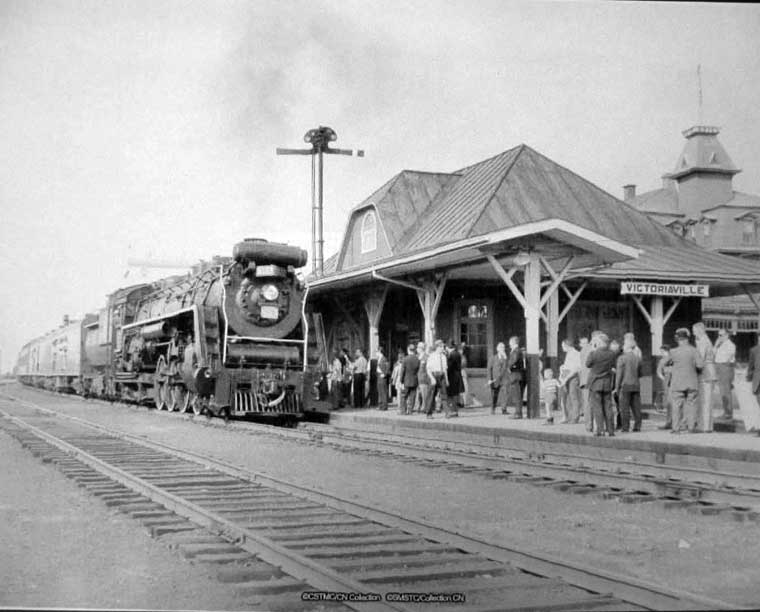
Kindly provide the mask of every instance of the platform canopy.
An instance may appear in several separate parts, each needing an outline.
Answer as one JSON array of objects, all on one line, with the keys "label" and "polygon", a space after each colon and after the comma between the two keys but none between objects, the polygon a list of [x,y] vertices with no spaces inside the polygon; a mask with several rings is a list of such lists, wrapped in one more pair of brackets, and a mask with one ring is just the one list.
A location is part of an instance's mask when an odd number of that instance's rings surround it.
[{"label": "platform canopy", "polygon": [[375,261],[365,266],[309,281],[310,294],[317,295],[323,292],[348,288],[374,281],[379,275],[396,278],[410,277],[431,272],[448,272],[449,280],[458,278],[492,280],[496,278],[492,265],[487,258],[490,254],[503,264],[508,265],[529,253],[542,256],[546,261],[564,264],[572,257],[574,262],[568,271],[595,268],[629,260],[638,257],[639,249],[611,239],[562,219],[547,219],[427,248],[399,257],[389,257],[384,260]]},{"label": "platform canopy", "polygon": [[708,251],[692,243],[685,242],[677,247],[661,245],[655,246],[642,246],[638,258],[596,269],[576,270],[570,276],[590,278],[598,282],[618,283],[627,280],[656,281],[665,281],[684,283],[703,283],[709,285],[709,293],[710,297],[744,295],[749,291],[760,291],[760,268],[756,261],[729,256],[713,251]]}]

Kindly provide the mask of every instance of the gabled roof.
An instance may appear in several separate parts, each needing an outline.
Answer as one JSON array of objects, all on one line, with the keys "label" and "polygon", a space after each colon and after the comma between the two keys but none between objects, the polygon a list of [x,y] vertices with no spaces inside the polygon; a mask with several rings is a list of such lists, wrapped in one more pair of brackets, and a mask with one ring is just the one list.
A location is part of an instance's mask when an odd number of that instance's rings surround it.
[{"label": "gabled roof", "polygon": [[[369,270],[377,263],[385,267],[408,256],[440,249],[510,229],[551,220],[565,222],[620,244],[645,250],[641,257],[609,267],[593,276],[600,278],[626,277],[695,280],[703,279],[718,284],[737,282],[756,282],[760,277],[760,266],[753,262],[737,262],[731,257],[703,249],[680,237],[647,215],[599,188],[590,182],[523,144],[493,157],[450,174],[435,174],[403,172],[395,176],[355,209],[353,215],[371,204],[383,210],[392,234],[393,251],[391,255],[363,266]],[[344,274],[340,268],[326,266],[324,282],[330,283],[329,276],[339,277]],[[441,186],[435,195],[420,188],[433,180]],[[423,181],[422,174],[432,178]]]},{"label": "gabled roof", "polygon": [[760,196],[736,191],[733,191],[733,198],[726,202],[706,209],[702,212],[709,212],[724,208],[739,209],[755,209],[760,208]]},{"label": "gabled roof", "polygon": [[[346,246],[354,219],[370,207],[374,207],[391,252],[395,254],[399,243],[403,235],[446,186],[456,181],[459,176],[451,173],[439,173],[405,170],[393,177],[351,210],[339,253],[333,258],[331,271],[335,271],[339,265],[343,265]],[[325,274],[329,273],[327,263],[325,263]]]},{"label": "gabled roof", "polygon": [[409,228],[424,212],[442,192],[445,188],[455,183],[459,178],[459,174],[423,172],[404,170],[394,178],[381,198],[375,198],[374,203],[382,222],[389,240],[389,246],[395,254],[398,243]]},{"label": "gabled roof", "polygon": [[639,194],[630,201],[631,205],[645,213],[673,214],[671,215],[679,214],[678,198],[678,194],[675,188],[671,186],[653,190]]},{"label": "gabled roof", "polygon": [[649,217],[525,145],[521,145],[499,155],[459,171],[461,178],[428,208],[419,227],[403,239],[410,251],[435,244],[483,234],[499,229],[552,218],[563,219],[627,244],[676,244],[677,237]]}]

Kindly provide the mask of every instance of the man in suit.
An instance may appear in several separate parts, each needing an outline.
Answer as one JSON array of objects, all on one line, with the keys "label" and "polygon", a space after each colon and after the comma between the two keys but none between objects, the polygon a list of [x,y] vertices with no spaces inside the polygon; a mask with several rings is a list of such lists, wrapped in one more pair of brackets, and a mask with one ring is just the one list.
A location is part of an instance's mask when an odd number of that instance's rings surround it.
[{"label": "man in suit", "polygon": [[449,400],[456,412],[459,406],[460,395],[463,389],[462,380],[462,357],[453,341],[449,341],[447,355],[447,371],[448,389],[447,389]]},{"label": "man in suit", "polygon": [[[749,383],[750,381],[752,385],[751,387],[753,392],[757,397],[760,403],[760,332],[758,335],[758,344],[750,350],[748,367],[746,376]],[[758,429],[756,435],[760,436],[760,429]]]},{"label": "man in suit", "polygon": [[584,419],[584,423],[586,431],[593,432],[593,415],[590,406],[590,392],[588,386],[588,381],[589,369],[585,366],[589,355],[593,352],[594,348],[595,335],[602,332],[594,332],[590,342],[588,337],[581,337],[579,341],[580,348],[579,355],[580,362],[579,377],[579,385],[581,392],[581,409]]},{"label": "man in suit", "polygon": [[432,419],[435,406],[435,402],[436,394],[440,396],[441,401],[445,414],[445,418],[449,418],[457,415],[451,411],[450,403],[448,400],[448,367],[447,356],[444,350],[444,344],[442,340],[435,340],[435,352],[429,355],[426,363],[426,367],[430,383],[430,388],[427,403],[426,417]]},{"label": "man in suit", "polygon": [[623,353],[617,357],[615,387],[618,398],[621,424],[621,431],[625,433],[629,431],[631,411],[634,419],[633,431],[637,432],[641,430],[642,417],[640,397],[640,380],[642,372],[641,360],[636,351],[637,347],[635,341],[630,337],[625,337],[623,345]]},{"label": "man in suit", "polygon": [[672,408],[672,428],[671,433],[678,434],[683,430],[695,433],[696,427],[698,390],[699,386],[699,372],[705,364],[697,349],[689,343],[690,333],[687,328],[680,328],[676,330],[675,336],[678,346],[671,350],[669,363],[672,367],[670,387]]},{"label": "man in suit", "polygon": [[361,349],[356,349],[355,355],[356,357],[352,364],[353,382],[353,394],[354,408],[364,408],[365,386],[368,363]]},{"label": "man in suit", "polygon": [[507,408],[512,407],[514,411],[512,419],[521,419],[522,415],[523,397],[526,384],[525,375],[525,359],[523,350],[519,346],[519,338],[516,336],[512,336],[509,341],[510,351],[508,361],[508,376],[509,384],[507,398]]},{"label": "man in suit", "polygon": [[419,357],[417,357],[414,344],[409,344],[406,356],[402,362],[401,371],[399,376],[402,382],[404,390],[399,405],[399,412],[405,414],[413,414],[418,384],[418,373],[420,365]]},{"label": "man in suit", "polygon": [[388,387],[389,363],[387,359],[384,355],[382,347],[378,347],[376,355],[376,368],[377,378],[378,400],[378,409],[386,412],[388,408]]},{"label": "man in suit", "polygon": [[605,429],[609,437],[614,436],[615,425],[612,407],[613,373],[616,364],[617,354],[609,349],[609,337],[601,332],[595,339],[595,350],[589,354],[585,364],[589,371],[587,384],[590,392],[589,401],[590,407],[593,412],[593,418],[596,425],[595,436],[603,436]]},{"label": "man in suit", "polygon": [[[503,385],[505,385],[508,379],[508,359],[505,346],[503,342],[497,343],[497,351],[495,355],[490,357],[487,365],[488,377],[488,383],[491,388],[492,396],[492,403],[491,414],[495,414],[496,404],[497,406],[500,391]],[[505,397],[502,408],[502,414],[506,414],[506,389],[505,391]]]}]

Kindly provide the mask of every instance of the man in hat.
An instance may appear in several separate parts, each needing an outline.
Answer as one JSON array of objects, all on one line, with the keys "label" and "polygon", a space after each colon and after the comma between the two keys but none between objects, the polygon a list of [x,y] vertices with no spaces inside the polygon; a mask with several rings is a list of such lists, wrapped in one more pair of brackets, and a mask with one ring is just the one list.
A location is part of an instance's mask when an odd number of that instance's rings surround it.
[{"label": "man in hat", "polygon": [[676,330],[675,337],[678,346],[671,350],[669,363],[672,367],[670,387],[672,410],[672,428],[671,433],[678,434],[683,430],[691,432],[696,431],[697,404],[699,384],[699,371],[703,369],[705,364],[697,349],[689,343],[690,333],[687,328],[680,328]]},{"label": "man in hat", "polygon": [[419,359],[415,351],[415,346],[412,342],[407,349],[407,355],[402,362],[401,371],[399,376],[403,384],[404,389],[403,394],[399,400],[399,414],[413,414],[417,394],[418,380],[418,373],[420,365]]},{"label": "man in hat", "polygon": [[590,393],[589,401],[596,427],[595,436],[603,436],[605,429],[609,437],[614,435],[615,426],[612,406],[612,393],[614,385],[613,377],[617,354],[609,349],[609,339],[606,333],[599,333],[595,340],[595,350],[588,356],[585,366],[589,368],[588,381],[588,386]]},{"label": "man in hat", "polygon": [[[508,357],[506,353],[506,348],[503,342],[497,343],[497,351],[495,355],[489,358],[487,366],[488,378],[488,383],[491,389],[492,399],[491,414],[495,413],[496,407],[498,402],[500,391],[506,384],[508,379]],[[502,414],[506,414],[506,390],[505,390],[502,410]]]},{"label": "man in hat", "polygon": [[388,360],[385,356],[382,347],[378,347],[376,354],[376,364],[377,383],[378,395],[378,406],[380,411],[387,411],[388,407],[388,377],[390,369]]}]

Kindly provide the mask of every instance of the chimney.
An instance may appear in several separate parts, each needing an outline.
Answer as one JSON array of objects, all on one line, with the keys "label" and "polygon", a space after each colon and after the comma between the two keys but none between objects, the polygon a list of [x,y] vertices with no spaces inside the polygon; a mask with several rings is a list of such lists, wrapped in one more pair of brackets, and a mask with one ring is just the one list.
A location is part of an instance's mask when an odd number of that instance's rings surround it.
[{"label": "chimney", "polygon": [[65,314],[67,315],[63,315],[63,326],[68,326],[70,322],[70,320],[69,315]]},{"label": "chimney", "polygon": [[631,203],[634,199],[636,195],[636,184],[629,184],[623,186],[624,201],[627,203]]}]

